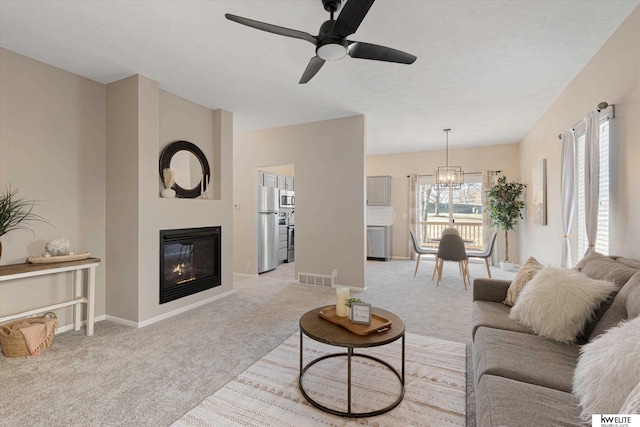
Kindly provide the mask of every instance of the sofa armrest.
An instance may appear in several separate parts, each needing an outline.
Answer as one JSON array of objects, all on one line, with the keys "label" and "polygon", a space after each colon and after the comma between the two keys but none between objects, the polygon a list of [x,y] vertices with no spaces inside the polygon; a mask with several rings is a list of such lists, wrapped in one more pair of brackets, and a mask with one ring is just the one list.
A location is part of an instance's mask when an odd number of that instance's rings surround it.
[{"label": "sofa armrest", "polygon": [[473,283],[473,301],[482,301],[503,302],[506,298],[508,289],[511,283],[510,280],[493,279],[483,278],[476,278]]}]

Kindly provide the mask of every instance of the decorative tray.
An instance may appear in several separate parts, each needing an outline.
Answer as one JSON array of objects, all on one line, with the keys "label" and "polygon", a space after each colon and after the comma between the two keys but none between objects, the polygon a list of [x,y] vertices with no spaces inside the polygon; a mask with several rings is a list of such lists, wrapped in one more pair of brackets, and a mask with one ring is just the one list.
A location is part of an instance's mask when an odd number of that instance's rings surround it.
[{"label": "decorative tray", "polygon": [[90,257],[90,252],[79,252],[71,255],[53,256],[44,257],[46,256],[29,257],[27,260],[30,263],[36,263],[34,264],[43,263],[54,263],[59,262],[74,261],[86,259]]},{"label": "decorative tray", "polygon": [[371,313],[371,324],[369,325],[352,323],[349,319],[349,317],[340,317],[336,315],[336,306],[329,306],[319,312],[320,317],[344,328],[355,334],[363,336],[369,335],[375,333],[379,334],[387,331],[390,329],[392,322],[388,319],[374,313]]}]

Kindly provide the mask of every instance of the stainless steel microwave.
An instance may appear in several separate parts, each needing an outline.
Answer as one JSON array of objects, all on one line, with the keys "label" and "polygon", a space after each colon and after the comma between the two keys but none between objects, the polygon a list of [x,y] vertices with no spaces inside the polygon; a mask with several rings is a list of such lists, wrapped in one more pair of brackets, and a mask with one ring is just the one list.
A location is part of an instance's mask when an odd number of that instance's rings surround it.
[{"label": "stainless steel microwave", "polygon": [[284,190],[280,190],[280,207],[283,208],[293,208],[295,205],[295,195],[294,191]]}]

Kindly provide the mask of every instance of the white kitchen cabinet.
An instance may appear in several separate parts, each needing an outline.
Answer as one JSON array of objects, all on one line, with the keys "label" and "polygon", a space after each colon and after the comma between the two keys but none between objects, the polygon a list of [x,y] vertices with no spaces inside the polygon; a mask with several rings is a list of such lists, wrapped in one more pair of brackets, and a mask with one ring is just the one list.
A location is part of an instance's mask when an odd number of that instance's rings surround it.
[{"label": "white kitchen cabinet", "polygon": [[277,187],[281,190],[286,190],[286,177],[284,176],[279,176],[281,175],[277,176]]},{"label": "white kitchen cabinet", "polygon": [[367,259],[378,260],[382,260],[386,261],[392,259],[392,226],[367,226]]},{"label": "white kitchen cabinet", "polygon": [[278,175],[271,173],[267,172],[264,172],[263,185],[267,187],[278,188]]},{"label": "white kitchen cabinet", "polygon": [[280,225],[279,228],[278,251],[278,259],[279,263],[287,262],[288,257],[288,248],[287,244],[288,230],[286,225]]},{"label": "white kitchen cabinet", "polygon": [[289,176],[279,176],[277,177],[278,181],[278,187],[280,190],[284,190],[293,191],[294,189],[294,178]]},{"label": "white kitchen cabinet", "polygon": [[367,178],[367,206],[391,206],[391,176],[371,176]]}]

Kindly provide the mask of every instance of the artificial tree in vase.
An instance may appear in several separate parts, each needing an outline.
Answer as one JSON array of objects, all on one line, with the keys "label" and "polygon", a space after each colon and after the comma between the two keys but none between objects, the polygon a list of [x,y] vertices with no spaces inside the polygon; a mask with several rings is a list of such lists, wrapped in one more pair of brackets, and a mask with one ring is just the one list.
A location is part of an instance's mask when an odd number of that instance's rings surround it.
[{"label": "artificial tree in vase", "polygon": [[487,199],[487,209],[489,217],[493,224],[505,231],[504,261],[501,261],[501,267],[505,270],[509,270],[513,268],[513,264],[509,259],[508,231],[513,230],[519,219],[523,219],[522,212],[525,207],[525,203],[522,197],[525,189],[527,185],[517,182],[508,182],[506,176],[498,178],[497,183],[485,192]]}]

